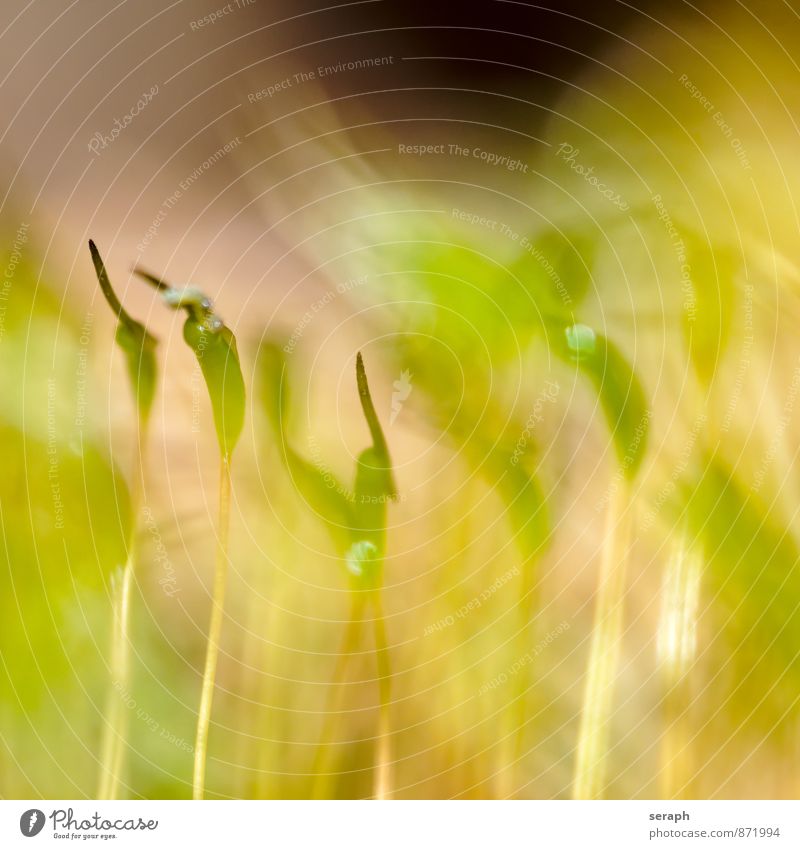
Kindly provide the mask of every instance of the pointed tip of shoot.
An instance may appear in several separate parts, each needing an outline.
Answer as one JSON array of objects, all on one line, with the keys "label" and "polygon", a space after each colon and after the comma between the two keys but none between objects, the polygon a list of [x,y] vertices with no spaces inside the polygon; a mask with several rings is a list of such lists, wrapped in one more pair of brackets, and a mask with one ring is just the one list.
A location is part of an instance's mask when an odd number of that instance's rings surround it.
[{"label": "pointed tip of shoot", "polygon": [[356,376],[360,402],[371,434],[374,446],[379,450],[386,451],[386,443],[374,406],[368,384],[362,353],[358,351],[356,362]]},{"label": "pointed tip of shoot", "polygon": [[120,321],[128,324],[132,321],[123,307],[112,287],[103,261],[98,249],[94,241],[90,239],[88,243],[92,260],[101,290],[107,302]]},{"label": "pointed tip of shoot", "polygon": [[134,267],[132,272],[150,284],[160,292],[171,289],[171,287],[161,279],[138,267]]},{"label": "pointed tip of shoot", "polygon": [[377,462],[376,468],[380,468],[387,477],[386,483],[387,487],[386,494],[390,499],[396,499],[397,493],[388,446],[379,421],[370,392],[362,354],[359,350],[356,360],[356,373],[359,396],[362,408],[373,442],[372,454]]},{"label": "pointed tip of shoot", "polygon": [[89,243],[90,252],[99,284],[105,298],[117,320],[116,340],[126,357],[129,376],[132,384],[140,416],[144,422],[148,419],[154,396],[157,370],[154,351],[157,341],[140,322],[136,321],[127,313],[112,287],[103,261],[95,243],[90,238]]}]

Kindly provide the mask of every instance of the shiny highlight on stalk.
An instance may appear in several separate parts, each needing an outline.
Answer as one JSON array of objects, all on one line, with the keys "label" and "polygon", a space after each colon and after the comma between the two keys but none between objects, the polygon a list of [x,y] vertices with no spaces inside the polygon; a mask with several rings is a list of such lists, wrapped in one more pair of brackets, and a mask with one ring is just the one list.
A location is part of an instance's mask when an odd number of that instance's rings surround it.
[{"label": "shiny highlight on stalk", "polygon": [[668,559],[664,573],[657,639],[657,658],[663,686],[662,708],[664,727],[661,743],[661,797],[667,799],[677,799],[689,797],[694,770],[688,712],[691,701],[690,672],[697,650],[697,620],[703,562],[702,551],[697,543],[692,543],[684,531],[675,543]]}]

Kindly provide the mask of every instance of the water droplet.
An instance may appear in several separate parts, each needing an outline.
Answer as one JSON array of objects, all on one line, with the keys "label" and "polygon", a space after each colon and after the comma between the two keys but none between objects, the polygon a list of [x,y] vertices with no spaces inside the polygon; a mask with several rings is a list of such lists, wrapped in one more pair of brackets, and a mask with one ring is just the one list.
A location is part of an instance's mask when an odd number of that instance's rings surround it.
[{"label": "water droplet", "polygon": [[362,577],[368,567],[369,563],[377,558],[378,554],[378,548],[371,542],[363,540],[355,543],[348,550],[346,556],[346,564],[349,571],[357,577]]},{"label": "water droplet", "polygon": [[575,359],[579,359],[590,356],[595,353],[596,347],[596,335],[593,329],[584,324],[575,324],[565,329],[566,342]]}]

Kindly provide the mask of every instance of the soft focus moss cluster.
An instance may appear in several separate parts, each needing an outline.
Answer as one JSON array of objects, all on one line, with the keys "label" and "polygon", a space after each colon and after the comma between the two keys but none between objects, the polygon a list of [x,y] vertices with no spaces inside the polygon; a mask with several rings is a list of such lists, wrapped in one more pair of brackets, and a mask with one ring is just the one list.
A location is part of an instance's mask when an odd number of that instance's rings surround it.
[{"label": "soft focus moss cluster", "polygon": [[[637,487],[625,656],[610,768],[610,794],[656,794],[661,698],[650,641],[657,627],[661,566],[677,527],[703,551],[691,714],[697,735],[698,790],[719,784],[721,772],[757,745],[775,759],[797,735],[799,552],[789,522],[775,505],[769,477],[758,487],[717,448],[723,405],[707,402],[699,429],[680,422],[667,436],[652,374],[642,373],[625,338],[593,324],[586,306],[600,243],[590,231],[564,235],[546,228],[530,238],[552,259],[551,271],[529,253],[502,269],[459,237],[375,248],[374,267],[415,269],[387,287],[353,295],[354,307],[373,299],[383,341],[369,346],[371,388],[392,449],[397,481],[386,481],[387,459],[374,446],[359,457],[354,480],[352,458],[330,449],[339,437],[334,409],[307,430],[306,360],[282,353],[283,338],[271,329],[240,352],[247,384],[255,387],[237,474],[230,599],[209,757],[208,796],[307,796],[329,680],[355,571],[381,559],[395,679],[393,698],[397,796],[501,795],[503,786],[526,786],[525,795],[568,796],[590,617],[591,582],[583,572],[600,533],[607,490],[627,480]],[[0,718],[3,751],[0,790],[4,796],[81,796],[93,793],[107,671],[110,582],[124,558],[129,523],[123,427],[109,436],[106,403],[127,404],[123,390],[93,383],[93,364],[114,354],[107,315],[81,314],[57,300],[58,280],[38,281],[39,269],[28,262],[15,268],[0,338],[4,475],[0,476],[2,647]],[[134,621],[134,685],[121,696],[132,713],[125,795],[168,798],[188,796],[196,696],[202,664],[207,577],[194,569],[213,541],[206,517],[180,513],[181,483],[147,499]],[[712,382],[737,334],[735,321],[719,327],[742,303],[735,267],[698,258],[704,289],[691,329],[674,322],[675,355],[693,368],[699,398]],[[364,642],[346,690],[347,708],[336,749],[337,796],[369,795],[376,699],[369,641]],[[399,426],[386,428],[393,381],[405,369],[414,385]],[[512,680],[529,682],[512,692],[525,708],[521,757],[509,749]],[[342,386],[342,402],[357,413],[360,388],[352,377]],[[355,444],[366,444],[369,431],[354,412]],[[666,439],[689,446],[678,462],[664,445]],[[177,447],[163,433],[151,456]],[[405,468],[424,442],[430,457]],[[526,608],[520,587],[529,587],[537,602]],[[532,610],[533,631],[524,632],[523,611]],[[559,392],[542,397],[547,380]]]}]

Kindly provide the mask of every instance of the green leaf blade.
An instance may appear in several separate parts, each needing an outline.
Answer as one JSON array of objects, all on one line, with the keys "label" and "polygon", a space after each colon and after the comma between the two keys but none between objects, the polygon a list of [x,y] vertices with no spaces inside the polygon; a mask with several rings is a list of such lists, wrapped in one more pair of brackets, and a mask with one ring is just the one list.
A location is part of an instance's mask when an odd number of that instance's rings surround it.
[{"label": "green leaf blade", "polygon": [[184,340],[194,353],[202,372],[211,402],[216,434],[222,456],[229,460],[237,444],[243,429],[246,409],[246,392],[235,336],[214,311],[212,302],[201,290],[191,287],[181,289],[171,286],[160,278],[138,268],[134,272],[155,288],[162,296],[167,306],[173,309],[184,309],[187,314],[183,329]]},{"label": "green leaf blade", "polygon": [[238,442],[243,430],[246,406],[245,386],[234,335],[226,326],[215,332],[198,323],[191,314],[184,324],[183,333],[184,339],[195,354],[206,384],[210,399],[218,442],[223,456],[230,457]]}]

